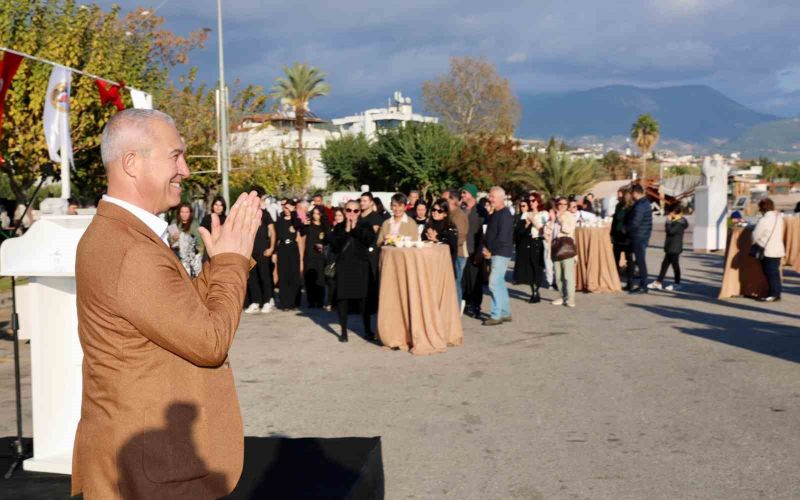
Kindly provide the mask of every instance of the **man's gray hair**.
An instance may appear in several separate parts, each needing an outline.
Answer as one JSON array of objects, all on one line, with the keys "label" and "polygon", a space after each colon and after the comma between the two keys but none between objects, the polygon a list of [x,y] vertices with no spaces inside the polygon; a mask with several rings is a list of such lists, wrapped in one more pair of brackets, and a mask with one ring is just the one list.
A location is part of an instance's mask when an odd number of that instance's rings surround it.
[{"label": "man's gray hair", "polygon": [[[162,111],[154,110],[129,108],[118,112],[112,116],[105,126],[101,138],[101,156],[103,164],[107,168],[127,151],[137,149],[146,153],[141,147],[132,147],[132,142],[137,145],[149,142],[152,132],[149,125],[150,120],[160,120],[175,126],[174,119]],[[125,133],[131,128],[135,133],[129,136]]]},{"label": "man's gray hair", "polygon": [[506,192],[505,194],[505,190],[502,187],[498,186],[494,186],[489,190],[490,194],[491,192],[495,192],[499,193],[502,198],[505,198]]}]

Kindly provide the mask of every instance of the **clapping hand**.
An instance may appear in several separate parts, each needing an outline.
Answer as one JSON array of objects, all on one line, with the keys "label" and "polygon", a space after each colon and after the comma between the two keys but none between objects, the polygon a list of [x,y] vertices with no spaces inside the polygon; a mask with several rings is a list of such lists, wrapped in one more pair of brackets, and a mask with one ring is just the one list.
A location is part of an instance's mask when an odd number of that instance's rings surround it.
[{"label": "clapping hand", "polygon": [[248,194],[242,193],[232,207],[224,225],[221,225],[217,214],[212,214],[211,232],[201,226],[199,231],[209,257],[225,253],[233,253],[241,255],[247,258],[251,257],[256,232],[261,223],[260,200],[255,191]]},{"label": "clapping hand", "polygon": [[432,228],[428,228],[426,231],[426,235],[428,239],[429,240],[435,242],[437,241],[437,237],[438,233]]}]

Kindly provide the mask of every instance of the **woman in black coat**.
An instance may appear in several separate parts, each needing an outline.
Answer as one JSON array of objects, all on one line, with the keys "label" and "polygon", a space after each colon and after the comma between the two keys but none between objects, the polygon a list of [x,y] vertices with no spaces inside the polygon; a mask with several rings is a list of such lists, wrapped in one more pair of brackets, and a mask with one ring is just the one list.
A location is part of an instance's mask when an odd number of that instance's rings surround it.
[{"label": "woman in black coat", "polygon": [[627,233],[627,229],[630,219],[633,200],[630,190],[619,190],[617,204],[612,218],[611,237],[615,261],[618,273],[620,271],[619,264],[620,256],[624,254],[626,261],[626,267],[625,272],[626,284],[624,290],[632,290],[634,266],[634,259],[631,244],[631,239]]},{"label": "woman in black coat", "polygon": [[286,200],[283,204],[283,213],[279,215],[275,223],[275,228],[277,243],[277,261],[280,310],[291,310],[300,307],[300,294],[302,281],[301,272],[301,259],[299,241],[304,229],[302,223],[295,213],[296,200]]},{"label": "woman in black coat", "polygon": [[422,237],[422,241],[430,241],[448,245],[450,250],[452,260],[455,266],[455,259],[457,251],[458,235],[457,229],[450,219],[449,214],[449,203],[443,199],[439,199],[432,205],[430,218],[423,228]]},{"label": "woman in black coat", "polygon": [[373,229],[367,224],[359,224],[359,218],[360,210],[357,202],[351,201],[345,206],[345,221],[334,228],[331,235],[331,250],[337,255],[336,262],[336,285],[337,305],[341,331],[340,342],[348,342],[347,322],[349,301],[357,301],[364,325],[365,337],[369,340],[374,340],[374,335],[371,328],[371,316],[366,301],[368,290],[370,273],[369,248],[376,245],[376,235]]},{"label": "woman in black coat", "polygon": [[[331,226],[324,239],[324,252],[326,265],[335,262],[338,257],[333,248],[332,243],[333,232],[337,226],[344,223],[344,210],[340,207],[336,207],[332,209],[332,219]],[[325,310],[330,311],[337,305],[336,288],[336,279],[326,276],[325,279],[326,287]]]},{"label": "woman in black coat", "polygon": [[539,199],[537,194],[535,199],[532,195],[529,201],[524,200],[520,202],[520,213],[514,224],[514,238],[516,253],[514,273],[515,280],[520,284],[531,286],[531,296],[528,303],[537,303],[541,301],[539,289],[544,281],[544,241],[541,235],[541,229],[544,223],[539,216],[544,214],[538,211]]},{"label": "woman in black coat", "polygon": [[322,308],[325,294],[325,280],[324,276],[325,258],[324,252],[325,238],[328,232],[328,226],[320,208],[314,207],[308,215],[309,222],[305,229],[306,240],[303,271],[307,302],[310,308]]},{"label": "woman in black coat", "polygon": [[[212,221],[211,214],[213,213],[218,215],[219,219],[220,225],[224,225],[226,218],[226,211],[227,209],[225,199],[221,196],[215,196],[211,205],[211,212],[205,215],[202,220],[200,226],[211,232]],[[207,262],[209,258],[207,253],[204,248],[203,257],[203,263]]]}]

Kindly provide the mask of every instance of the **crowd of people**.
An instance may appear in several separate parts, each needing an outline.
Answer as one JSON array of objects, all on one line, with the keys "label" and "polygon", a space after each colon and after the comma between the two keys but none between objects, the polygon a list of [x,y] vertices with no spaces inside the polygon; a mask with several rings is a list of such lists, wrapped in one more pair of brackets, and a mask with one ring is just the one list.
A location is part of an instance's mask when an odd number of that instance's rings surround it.
[{"label": "crowd of people", "polygon": [[[249,276],[244,313],[251,314],[300,308],[304,289],[306,307],[338,312],[342,342],[348,342],[348,313],[359,311],[367,339],[374,339],[371,319],[378,309],[379,258],[382,245],[401,237],[447,245],[452,259],[458,301],[464,313],[490,326],[512,321],[506,273],[514,257],[513,283],[530,287],[529,303],[539,304],[543,287],[559,292],[552,304],[576,307],[576,262],[575,233],[577,226],[595,223],[603,213],[591,194],[583,198],[559,197],[545,201],[538,192],[529,192],[511,205],[503,188],[493,186],[486,197],[480,197],[477,187],[471,184],[447,191],[428,202],[416,191],[392,196],[388,211],[370,191],[340,206],[328,206],[321,192],[306,200],[286,197],[273,207],[262,206],[262,222],[253,251],[254,266]],[[683,236],[689,225],[679,204],[669,209],[665,224],[664,256],[657,279],[649,283],[646,256],[653,228],[652,206],[640,184],[619,191],[611,221],[610,234],[615,260],[626,292],[645,295],[650,289],[678,291],[681,285],[680,256],[684,249]],[[202,256],[190,205],[181,203],[169,228],[169,241],[190,276],[198,275],[207,256]],[[774,280],[773,261],[780,252],[773,238],[767,239],[768,256],[764,259],[765,273],[770,279],[770,301],[780,299],[780,280]],[[224,225],[226,208],[224,199],[216,197],[210,207]],[[765,239],[764,229],[771,219],[766,216],[756,229],[756,240]],[[481,311],[485,287],[491,299],[488,317]],[[210,213],[198,225],[210,230]],[[671,266],[674,277],[671,283],[664,281]]]}]

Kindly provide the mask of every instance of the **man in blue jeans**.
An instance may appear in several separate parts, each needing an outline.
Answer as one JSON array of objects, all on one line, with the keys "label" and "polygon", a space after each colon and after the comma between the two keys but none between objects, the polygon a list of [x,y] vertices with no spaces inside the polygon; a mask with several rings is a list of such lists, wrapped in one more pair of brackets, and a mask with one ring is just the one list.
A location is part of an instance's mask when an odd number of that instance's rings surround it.
[{"label": "man in blue jeans", "polygon": [[648,275],[646,261],[646,252],[652,232],[652,212],[651,205],[645,194],[641,184],[637,184],[632,187],[632,195],[635,201],[632,210],[628,225],[626,229],[631,242],[632,249],[635,256],[636,265],[639,271],[639,286],[630,291],[633,293],[647,293],[647,283]]},{"label": "man in blue jeans", "polygon": [[505,276],[513,251],[513,216],[505,204],[505,192],[501,187],[495,186],[490,189],[488,198],[492,209],[492,213],[489,218],[485,238],[484,257],[491,260],[491,270],[489,280],[489,288],[491,296],[491,317],[483,322],[483,326],[494,326],[511,321],[510,298],[505,280]]}]

